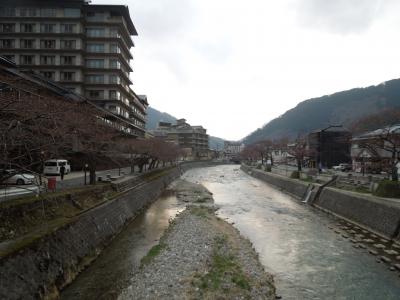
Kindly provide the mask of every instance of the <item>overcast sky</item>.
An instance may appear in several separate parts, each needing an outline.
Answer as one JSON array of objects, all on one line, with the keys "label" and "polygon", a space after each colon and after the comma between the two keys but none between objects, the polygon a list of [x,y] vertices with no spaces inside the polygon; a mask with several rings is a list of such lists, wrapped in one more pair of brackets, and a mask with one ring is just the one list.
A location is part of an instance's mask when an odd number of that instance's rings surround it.
[{"label": "overcast sky", "polygon": [[395,0],[186,0],[94,0],[92,4],[125,4],[129,6],[130,13],[139,35],[134,38],[135,43],[132,80],[134,90],[140,94],[147,94],[150,106],[180,118],[186,118],[191,125],[203,125],[211,135],[233,140],[240,139],[303,100],[357,87],[363,87],[400,77],[400,4]]}]

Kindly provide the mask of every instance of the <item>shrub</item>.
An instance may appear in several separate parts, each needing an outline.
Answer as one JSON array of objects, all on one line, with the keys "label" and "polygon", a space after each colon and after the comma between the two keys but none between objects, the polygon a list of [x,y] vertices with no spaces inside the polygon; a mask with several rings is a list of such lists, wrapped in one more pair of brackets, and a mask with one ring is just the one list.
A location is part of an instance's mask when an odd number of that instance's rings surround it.
[{"label": "shrub", "polygon": [[260,165],[259,163],[256,168],[259,169],[263,168],[262,167],[261,163]]},{"label": "shrub", "polygon": [[376,190],[373,194],[380,197],[400,198],[400,186],[399,182],[388,180],[382,180],[381,183],[380,181]]},{"label": "shrub", "polygon": [[271,165],[266,165],[265,167],[265,171],[270,172],[271,172]]},{"label": "shrub", "polygon": [[297,179],[301,178],[300,177],[300,175],[299,171],[293,171],[290,176],[290,178]]}]

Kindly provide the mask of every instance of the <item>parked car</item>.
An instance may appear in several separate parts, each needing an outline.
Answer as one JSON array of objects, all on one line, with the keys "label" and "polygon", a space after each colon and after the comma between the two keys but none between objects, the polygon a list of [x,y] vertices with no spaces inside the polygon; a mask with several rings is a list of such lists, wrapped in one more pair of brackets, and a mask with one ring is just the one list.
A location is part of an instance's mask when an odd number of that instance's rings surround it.
[{"label": "parked car", "polygon": [[68,161],[64,159],[53,159],[49,160],[46,160],[44,163],[44,169],[43,173],[46,175],[60,175],[60,170],[61,166],[64,166],[65,168],[65,173],[63,174],[67,174],[71,172],[71,167]]},{"label": "parked car", "polygon": [[347,171],[351,171],[352,169],[352,165],[347,163],[340,163],[339,165],[335,166],[333,166],[333,170],[339,171],[343,171],[343,172]]},{"label": "parked car", "polygon": [[35,182],[35,176],[31,174],[23,172],[18,172],[17,170],[11,169],[3,169],[5,170],[0,170],[0,178],[6,178],[5,180],[0,183],[5,184],[14,184],[21,185],[34,184]]}]

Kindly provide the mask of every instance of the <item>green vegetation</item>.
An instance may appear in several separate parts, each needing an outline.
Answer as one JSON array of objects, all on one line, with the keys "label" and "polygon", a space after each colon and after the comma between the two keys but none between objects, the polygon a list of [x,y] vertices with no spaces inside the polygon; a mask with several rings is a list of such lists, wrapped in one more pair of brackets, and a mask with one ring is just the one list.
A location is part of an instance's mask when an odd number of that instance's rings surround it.
[{"label": "green vegetation", "polygon": [[400,79],[395,79],[376,86],[372,86],[365,88],[358,88],[354,89],[303,101],[293,108],[287,111],[282,115],[274,119],[261,128],[248,135],[244,140],[244,144],[250,144],[260,140],[273,139],[284,137],[294,138],[300,133],[306,133],[326,127],[327,119],[332,124],[342,124],[348,127],[356,120],[364,116],[384,110],[400,106]]},{"label": "green vegetation", "polygon": [[298,178],[302,181],[309,183],[313,183],[314,181],[313,177],[311,176],[307,176],[307,178],[300,178],[302,177]]},{"label": "green vegetation", "polygon": [[296,179],[300,179],[300,172],[298,171],[293,171],[290,176],[290,178]]},{"label": "green vegetation", "polygon": [[198,207],[191,207],[190,210],[192,214],[197,216],[199,217],[206,218],[208,219],[211,212],[209,208],[202,206]]},{"label": "green vegetation", "polygon": [[171,166],[161,169],[155,169],[141,175],[141,178],[146,181],[152,181],[157,179],[163,176],[168,174],[171,169],[175,168],[175,166]]},{"label": "green vegetation", "polygon": [[376,190],[373,194],[376,196],[383,197],[396,198],[400,198],[400,183],[398,182],[393,181],[389,180],[382,180],[379,184],[377,189]]},{"label": "green vegetation", "polygon": [[146,256],[144,256],[141,260],[141,265],[144,265],[150,263],[154,258],[155,257],[160,254],[161,251],[165,248],[166,248],[166,245],[162,243],[160,243],[160,244],[153,246],[149,251]]},{"label": "green vegetation", "polygon": [[250,290],[250,284],[248,279],[239,265],[236,258],[228,249],[227,240],[226,236],[222,235],[215,238],[215,247],[209,272],[202,276],[198,275],[200,274],[195,275],[195,279],[194,283],[203,290],[211,289],[212,290],[217,290],[223,287],[223,283],[229,282],[233,283],[237,287],[244,290]]},{"label": "green vegetation", "polygon": [[265,166],[265,171],[267,172],[271,172],[271,164],[270,166],[269,164]]}]

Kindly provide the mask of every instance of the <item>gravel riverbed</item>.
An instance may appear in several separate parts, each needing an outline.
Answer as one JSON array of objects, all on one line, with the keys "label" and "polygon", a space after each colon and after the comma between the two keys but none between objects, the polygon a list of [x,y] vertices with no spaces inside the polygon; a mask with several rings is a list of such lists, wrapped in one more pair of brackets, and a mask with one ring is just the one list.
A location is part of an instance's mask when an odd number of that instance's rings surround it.
[{"label": "gravel riverbed", "polygon": [[129,287],[122,292],[118,299],[245,299],[275,299],[275,289],[272,275],[267,273],[259,262],[257,254],[248,240],[241,236],[234,227],[216,216],[211,193],[201,185],[195,184],[179,179],[173,187],[179,200],[187,203],[187,209],[181,213],[173,220],[158,244],[143,258],[139,271],[132,277]]}]

